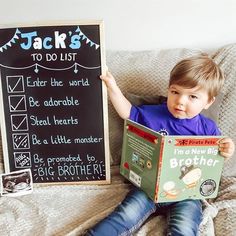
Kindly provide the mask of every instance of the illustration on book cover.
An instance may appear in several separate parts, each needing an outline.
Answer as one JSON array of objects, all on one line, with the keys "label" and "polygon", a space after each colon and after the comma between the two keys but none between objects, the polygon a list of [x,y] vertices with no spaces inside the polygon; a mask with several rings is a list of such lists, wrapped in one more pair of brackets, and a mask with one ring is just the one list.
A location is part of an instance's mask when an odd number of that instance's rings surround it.
[{"label": "illustration on book cover", "polygon": [[[218,147],[217,142],[219,138],[213,137],[205,139],[201,138],[193,137],[169,138],[165,144],[169,150],[162,153],[165,157],[165,161],[163,159],[163,168],[171,173],[169,174],[161,173],[160,184],[160,188],[162,188],[162,192],[160,194],[159,198],[175,199],[179,196],[185,196],[186,198],[211,197],[217,193],[217,184],[220,177],[222,165],[222,158],[218,156]],[[170,161],[166,161],[167,157]]]}]

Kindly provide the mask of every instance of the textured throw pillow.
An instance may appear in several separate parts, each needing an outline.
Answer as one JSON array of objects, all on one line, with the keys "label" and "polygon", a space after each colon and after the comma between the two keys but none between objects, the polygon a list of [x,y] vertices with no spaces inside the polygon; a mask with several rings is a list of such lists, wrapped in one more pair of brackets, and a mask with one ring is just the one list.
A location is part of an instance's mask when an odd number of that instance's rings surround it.
[{"label": "textured throw pillow", "polygon": [[1,135],[0,136],[0,174],[3,173],[4,173],[3,160],[3,152],[2,148]]},{"label": "textured throw pillow", "polygon": [[[216,63],[219,64],[224,73],[226,79],[225,83],[221,92],[223,97],[220,105],[219,114],[219,127],[222,132],[222,134],[228,136],[232,138],[236,145],[236,121],[235,117],[236,111],[236,44],[232,44],[223,47],[216,52],[213,56]],[[223,173],[223,176],[236,176],[236,151],[231,159],[225,162]]]}]

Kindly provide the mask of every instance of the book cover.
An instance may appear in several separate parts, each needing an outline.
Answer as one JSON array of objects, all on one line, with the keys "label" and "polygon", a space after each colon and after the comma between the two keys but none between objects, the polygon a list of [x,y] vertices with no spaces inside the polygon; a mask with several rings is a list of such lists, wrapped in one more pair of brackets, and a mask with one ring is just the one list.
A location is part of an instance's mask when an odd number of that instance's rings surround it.
[{"label": "book cover", "polygon": [[163,202],[180,201],[186,199],[200,199],[213,198],[217,196],[219,184],[223,167],[224,159],[218,152],[218,142],[223,136],[164,136],[144,126],[130,120],[126,120],[124,128],[122,154],[120,170],[121,174],[136,186],[142,189],[154,202]]}]

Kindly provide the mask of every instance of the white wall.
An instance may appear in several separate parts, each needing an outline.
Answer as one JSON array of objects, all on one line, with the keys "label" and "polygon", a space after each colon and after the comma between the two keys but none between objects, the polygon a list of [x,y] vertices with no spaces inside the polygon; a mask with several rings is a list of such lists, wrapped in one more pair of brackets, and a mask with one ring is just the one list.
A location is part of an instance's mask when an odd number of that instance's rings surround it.
[{"label": "white wall", "polygon": [[188,47],[209,48],[214,48],[226,44],[236,42],[236,0],[25,0],[15,1],[1,0],[1,5],[0,24],[17,24],[22,23],[33,24],[41,22],[63,21],[83,19],[104,19],[105,25],[105,40],[107,49],[140,50],[159,48]]}]

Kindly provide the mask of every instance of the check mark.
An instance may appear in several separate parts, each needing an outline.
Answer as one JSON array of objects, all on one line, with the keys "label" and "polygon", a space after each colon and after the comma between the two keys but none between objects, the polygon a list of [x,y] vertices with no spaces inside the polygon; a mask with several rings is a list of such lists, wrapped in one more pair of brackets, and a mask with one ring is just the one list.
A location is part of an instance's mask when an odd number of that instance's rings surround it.
[{"label": "check mark", "polygon": [[8,93],[13,93],[24,92],[24,85],[23,76],[8,76],[7,79],[8,89]]},{"label": "check mark", "polygon": [[11,121],[12,127],[12,131],[28,131],[28,123],[27,114],[21,114],[17,115],[18,114],[14,115],[11,115]]},{"label": "check mark", "polygon": [[14,149],[29,149],[29,135],[27,134],[13,134],[13,143]]},{"label": "check mark", "polygon": [[27,111],[26,110],[26,102],[25,95],[10,95],[9,98],[9,107],[11,112]]}]

